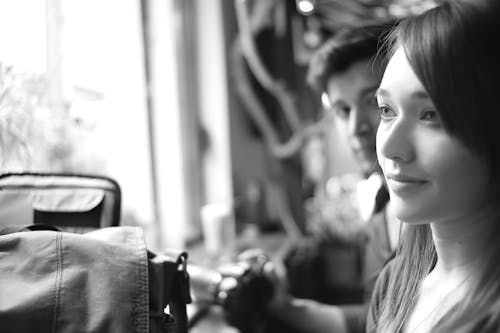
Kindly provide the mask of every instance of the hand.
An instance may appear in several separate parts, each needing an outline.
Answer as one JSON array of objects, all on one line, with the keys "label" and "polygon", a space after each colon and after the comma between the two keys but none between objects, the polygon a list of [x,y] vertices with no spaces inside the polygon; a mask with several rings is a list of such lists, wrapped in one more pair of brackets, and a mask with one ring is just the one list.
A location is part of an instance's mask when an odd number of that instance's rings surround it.
[{"label": "hand", "polygon": [[278,311],[285,306],[290,298],[288,285],[289,287],[285,266],[283,262],[278,260],[269,260],[265,253],[260,249],[250,249],[245,251],[238,256],[238,260],[250,262],[254,262],[265,259],[265,262],[262,266],[262,274],[273,287],[273,295],[267,305],[266,312],[271,312]]},{"label": "hand", "polygon": [[218,298],[218,303],[224,308],[226,321],[230,324],[236,327],[243,333],[260,333],[266,331],[267,323],[267,312],[266,310],[274,292],[274,285],[264,272],[269,271],[271,264],[264,252],[258,249],[252,249],[244,252],[237,257],[235,262],[226,267],[222,266],[218,270],[222,276],[222,280],[219,285]]}]

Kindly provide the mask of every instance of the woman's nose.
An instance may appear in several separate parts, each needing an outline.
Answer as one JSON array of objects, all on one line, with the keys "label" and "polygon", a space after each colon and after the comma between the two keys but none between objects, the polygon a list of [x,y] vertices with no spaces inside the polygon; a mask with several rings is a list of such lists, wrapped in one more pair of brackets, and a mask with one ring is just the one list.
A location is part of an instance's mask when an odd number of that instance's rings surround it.
[{"label": "woman's nose", "polygon": [[381,122],[377,131],[377,150],[381,156],[381,157],[399,162],[406,163],[411,162],[415,157],[415,152],[412,140],[412,129],[411,124],[407,124],[403,119],[396,119],[391,123],[388,124]]}]

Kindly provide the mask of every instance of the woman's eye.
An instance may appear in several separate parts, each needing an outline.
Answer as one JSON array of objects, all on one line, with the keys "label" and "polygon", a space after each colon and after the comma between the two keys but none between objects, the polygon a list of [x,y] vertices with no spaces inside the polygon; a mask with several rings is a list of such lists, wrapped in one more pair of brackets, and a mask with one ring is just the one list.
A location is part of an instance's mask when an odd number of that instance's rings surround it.
[{"label": "woman's eye", "polygon": [[420,115],[420,119],[427,122],[438,123],[440,122],[440,118],[438,113],[434,110],[425,110],[427,111],[423,111]]},{"label": "woman's eye", "polygon": [[392,118],[396,116],[396,113],[390,108],[386,106],[379,106],[379,110],[381,118],[388,119],[388,118]]}]

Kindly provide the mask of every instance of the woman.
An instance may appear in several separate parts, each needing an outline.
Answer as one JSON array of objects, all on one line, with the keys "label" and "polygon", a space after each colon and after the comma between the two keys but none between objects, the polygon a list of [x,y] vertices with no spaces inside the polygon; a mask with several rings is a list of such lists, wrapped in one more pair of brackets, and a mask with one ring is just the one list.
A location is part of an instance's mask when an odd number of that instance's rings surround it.
[{"label": "woman", "polygon": [[407,231],[398,254],[384,269],[378,279],[368,317],[367,332],[500,332],[500,209],[498,204],[500,184],[500,103],[500,92],[497,87],[500,79],[500,53],[494,43],[500,34],[498,1],[464,1],[454,0],[400,23],[389,37],[393,52],[376,95],[381,117],[377,135],[377,155],[385,176],[396,215],[407,224]]}]

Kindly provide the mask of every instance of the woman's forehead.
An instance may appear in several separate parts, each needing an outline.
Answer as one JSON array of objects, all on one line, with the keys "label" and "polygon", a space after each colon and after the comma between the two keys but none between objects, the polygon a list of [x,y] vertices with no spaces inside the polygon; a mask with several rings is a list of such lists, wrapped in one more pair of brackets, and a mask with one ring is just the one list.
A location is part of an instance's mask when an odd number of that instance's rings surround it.
[{"label": "woman's forehead", "polygon": [[377,93],[378,96],[394,97],[401,96],[409,96],[417,98],[429,98],[426,90],[418,78],[410,64],[403,48],[399,47],[390,59],[385,71]]}]

